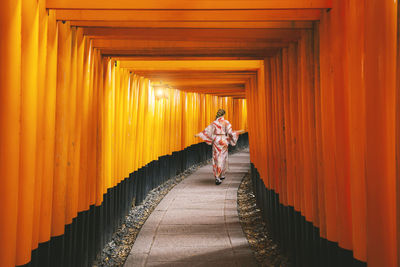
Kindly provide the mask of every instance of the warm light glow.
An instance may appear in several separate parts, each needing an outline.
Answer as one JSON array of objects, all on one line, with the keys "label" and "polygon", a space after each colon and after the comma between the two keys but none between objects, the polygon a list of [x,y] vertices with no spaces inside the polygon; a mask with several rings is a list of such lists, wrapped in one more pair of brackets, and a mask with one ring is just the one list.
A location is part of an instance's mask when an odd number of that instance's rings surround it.
[{"label": "warm light glow", "polygon": [[166,90],[170,87],[169,86],[160,82],[161,83],[153,84],[152,83],[153,90],[154,88],[154,93],[156,100],[167,99],[168,99],[168,94]]},{"label": "warm light glow", "polygon": [[165,94],[163,89],[161,88],[157,88],[155,94],[157,99],[159,99],[163,98]]}]

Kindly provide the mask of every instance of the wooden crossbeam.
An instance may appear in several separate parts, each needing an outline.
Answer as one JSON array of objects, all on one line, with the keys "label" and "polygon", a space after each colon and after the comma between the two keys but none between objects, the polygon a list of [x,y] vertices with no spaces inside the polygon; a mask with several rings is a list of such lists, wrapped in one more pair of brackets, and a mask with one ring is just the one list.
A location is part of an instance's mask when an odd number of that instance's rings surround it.
[{"label": "wooden crossbeam", "polygon": [[157,0],[135,1],[129,0],[84,0],[46,0],[46,7],[52,9],[305,9],[316,8],[323,9],[332,7],[332,0],[234,0],[230,1],[218,0],[165,0],[161,1]]},{"label": "wooden crossbeam", "polygon": [[288,46],[289,42],[275,41],[276,42],[271,41],[267,42],[266,41],[256,42],[246,42],[246,40],[239,41],[233,42],[221,42],[202,40],[204,41],[182,41],[148,40],[114,39],[115,40],[105,39],[95,39],[92,44],[94,48],[109,49],[114,49],[119,50],[130,49],[134,48],[137,49],[162,48],[164,49],[173,48],[177,49],[188,48],[233,48],[243,49],[244,48],[250,49],[277,48]]},{"label": "wooden crossbeam", "polygon": [[[256,72],[246,71],[239,72],[215,71],[210,72],[208,71],[167,71],[163,72],[157,71],[135,71],[135,74],[151,79],[152,81],[163,82],[169,83],[167,82],[169,81],[184,80],[201,81],[205,79],[205,78],[210,81],[229,80],[238,80],[246,82],[250,79],[256,78]],[[242,86],[241,82],[239,86]],[[219,85],[220,87],[224,85]],[[205,85],[202,87],[206,87]]]},{"label": "wooden crossbeam", "polygon": [[245,96],[245,92],[243,91],[237,91],[233,90],[227,91],[229,90],[224,91],[212,90],[207,91],[201,90],[195,90],[197,89],[189,90],[182,90],[178,88],[175,89],[177,89],[186,92],[192,92],[205,94],[209,94],[223,96],[238,96],[243,97]]},{"label": "wooden crossbeam", "polygon": [[213,88],[210,88],[206,89],[194,86],[195,87],[189,88],[182,88],[178,86],[179,87],[170,87],[173,88],[178,89],[184,91],[193,91],[205,93],[211,92],[218,93],[234,92],[239,93],[245,93],[245,90],[242,88],[225,88],[221,89],[217,87]]},{"label": "wooden crossbeam", "polygon": [[115,40],[107,39],[95,39],[93,42],[93,47],[100,49],[103,55],[126,55],[151,56],[151,57],[158,56],[213,56],[211,55],[220,56],[230,56],[234,55],[241,56],[245,55],[255,57],[262,57],[275,55],[279,50],[279,48],[288,47],[290,42],[252,42],[248,43],[244,41],[228,42],[204,41],[172,41],[152,40],[148,41],[142,40],[135,40],[119,39]]},{"label": "wooden crossbeam", "polygon": [[239,57],[245,59],[251,60],[252,59],[260,59],[276,55],[277,49],[246,49],[242,50],[222,49],[195,49],[187,49],[179,51],[176,49],[163,49],[121,50],[103,49],[101,52],[103,56],[118,57],[128,56],[139,57],[143,60],[147,60],[149,58],[158,57],[159,60],[164,59],[170,59],[174,60],[181,59],[182,56],[189,59],[195,57],[199,58],[208,57],[217,57],[217,59],[231,59],[235,57]]},{"label": "wooden crossbeam", "polygon": [[118,55],[114,53],[108,55],[103,53],[103,55],[108,57],[117,58],[121,60],[126,57],[132,60],[141,60],[139,61],[148,60],[153,60],[157,61],[162,60],[200,60],[198,59],[205,60],[262,60],[265,58],[261,56],[249,55],[205,55],[201,56],[191,55],[155,55],[151,56],[139,55],[120,54]]},{"label": "wooden crossbeam", "polygon": [[175,41],[179,40],[184,41],[202,41],[206,40],[211,41],[241,41],[246,40],[246,42],[279,41],[291,41],[298,40],[301,36],[300,30],[294,29],[185,29],[145,28],[92,28],[84,28],[84,34],[94,39],[121,39],[144,40],[154,40]]},{"label": "wooden crossbeam", "polygon": [[189,80],[185,79],[169,80],[164,80],[162,81],[172,86],[182,88],[191,88],[196,87],[211,88],[215,88],[220,86],[228,88],[231,87],[236,87],[243,88],[244,82],[245,84],[245,79],[220,79],[218,80],[214,79],[210,79],[204,76],[203,80]]},{"label": "wooden crossbeam", "polygon": [[175,71],[168,70],[162,71],[155,70],[153,71],[138,70],[134,72],[139,75],[149,77],[153,79],[163,78],[172,79],[191,79],[193,80],[204,79],[205,76],[209,78],[216,79],[247,79],[255,77],[256,75],[255,71],[234,71],[230,70],[226,71],[222,70],[214,70],[210,71],[204,70],[197,70]]},{"label": "wooden crossbeam", "polygon": [[183,90],[179,88],[176,88],[176,89],[187,92],[194,92],[206,94],[221,94],[241,95],[245,95],[245,91],[229,90],[222,91],[217,89],[213,90],[199,90],[195,89],[187,90]]},{"label": "wooden crossbeam", "polygon": [[[232,96],[234,95],[239,96],[245,95],[245,92],[234,92],[236,91],[228,92],[222,92],[214,91],[210,91],[206,93],[209,94],[213,94],[217,95]],[[202,93],[204,92],[199,92]]]},{"label": "wooden crossbeam", "polygon": [[228,71],[230,70],[235,71],[256,71],[261,68],[264,64],[262,60],[215,60],[217,61],[201,60],[194,61],[186,60],[178,60],[174,61],[120,61],[119,63],[121,67],[126,68],[133,70],[144,71],[166,71],[171,70],[176,71],[199,70],[214,70],[219,71],[223,70]]},{"label": "wooden crossbeam", "polygon": [[245,94],[240,93],[242,94],[226,93],[219,93],[215,94],[211,93],[207,93],[210,94],[215,95],[223,97],[231,97],[244,98],[246,97]]},{"label": "wooden crossbeam", "polygon": [[[280,48],[258,48],[244,47],[240,48],[228,47],[157,47],[127,48],[123,49],[119,48],[101,48],[101,53],[106,56],[122,56],[157,57],[195,57],[209,57],[213,56],[217,57],[244,57],[260,59],[266,57],[276,55]],[[287,45],[281,47],[287,47]]]},{"label": "wooden crossbeam", "polygon": [[199,90],[204,90],[206,91],[212,89],[229,90],[227,89],[244,90],[245,88],[244,82],[242,83],[231,83],[233,84],[228,83],[222,84],[216,84],[211,82],[210,80],[210,84],[198,84],[194,83],[191,85],[183,85],[185,84],[180,85],[173,82],[164,81],[166,82],[164,83],[171,84],[176,87],[179,87],[180,90],[191,90],[195,88]]},{"label": "wooden crossbeam", "polygon": [[275,21],[274,27],[279,28],[283,25],[289,26],[279,21],[311,21],[320,19],[321,9],[310,9],[302,10],[298,9],[262,10],[245,10],[57,10],[56,15],[57,20],[80,21],[90,21],[105,22],[109,21],[120,22],[156,22],[160,23],[165,22],[232,22],[258,22]]},{"label": "wooden crossbeam", "polygon": [[242,28],[246,29],[251,28],[258,28],[263,29],[267,28],[276,29],[311,29],[314,24],[310,21],[194,21],[196,22],[188,21],[165,21],[161,22],[157,21],[86,21],[76,20],[70,22],[71,26],[90,27],[99,27],[122,28],[216,28],[220,29],[237,28]]}]

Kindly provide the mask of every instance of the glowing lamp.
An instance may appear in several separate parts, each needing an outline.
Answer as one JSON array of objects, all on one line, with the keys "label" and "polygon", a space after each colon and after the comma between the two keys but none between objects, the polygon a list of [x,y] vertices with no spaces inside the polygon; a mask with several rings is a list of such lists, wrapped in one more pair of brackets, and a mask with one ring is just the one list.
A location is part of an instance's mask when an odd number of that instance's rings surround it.
[{"label": "glowing lamp", "polygon": [[166,91],[169,87],[168,85],[164,84],[163,85],[161,81],[159,84],[153,84],[152,87],[154,88],[155,92],[155,96],[157,100],[166,99],[168,99],[168,95]]},{"label": "glowing lamp", "polygon": [[160,99],[164,97],[165,93],[164,95],[164,90],[160,88],[156,89],[156,90],[155,94],[156,98]]}]

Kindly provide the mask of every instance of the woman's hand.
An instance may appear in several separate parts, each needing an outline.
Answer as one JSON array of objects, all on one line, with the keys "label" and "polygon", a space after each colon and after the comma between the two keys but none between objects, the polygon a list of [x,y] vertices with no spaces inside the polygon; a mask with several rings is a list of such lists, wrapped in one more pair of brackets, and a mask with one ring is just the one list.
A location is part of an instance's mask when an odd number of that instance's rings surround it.
[{"label": "woman's hand", "polygon": [[194,137],[199,137],[199,134],[195,134]]}]

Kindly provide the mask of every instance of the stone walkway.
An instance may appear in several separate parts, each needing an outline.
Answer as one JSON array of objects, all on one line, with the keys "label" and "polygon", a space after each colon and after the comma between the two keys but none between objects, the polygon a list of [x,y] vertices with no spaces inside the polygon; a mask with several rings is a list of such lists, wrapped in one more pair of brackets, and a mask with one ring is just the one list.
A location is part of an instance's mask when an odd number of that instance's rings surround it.
[{"label": "stone walkway", "polygon": [[143,226],[135,242],[131,252],[124,267],[144,266],[258,266],[240,225],[237,210],[237,190],[240,183],[245,174],[249,169],[249,153],[243,152],[229,156],[230,170],[226,178],[221,185],[216,186],[213,178],[211,165],[204,166],[188,177],[170,191],[149,217]]}]

